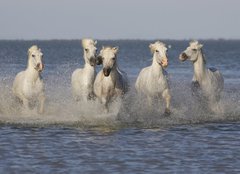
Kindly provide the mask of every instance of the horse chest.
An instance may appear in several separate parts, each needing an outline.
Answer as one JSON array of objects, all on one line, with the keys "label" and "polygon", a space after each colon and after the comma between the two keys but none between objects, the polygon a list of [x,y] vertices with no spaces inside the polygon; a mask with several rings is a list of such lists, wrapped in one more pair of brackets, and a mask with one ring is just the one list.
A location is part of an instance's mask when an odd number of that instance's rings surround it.
[{"label": "horse chest", "polygon": [[88,75],[89,76],[84,76],[81,82],[82,82],[82,85],[88,87],[92,87],[94,80],[94,76]]},{"label": "horse chest", "polygon": [[102,93],[106,95],[114,95],[115,91],[115,81],[113,81],[110,77],[106,77],[103,79],[102,88]]},{"label": "horse chest", "polygon": [[30,81],[26,80],[24,84],[23,91],[24,95],[28,98],[32,98],[38,96],[41,91],[43,90],[43,86],[40,80],[38,80],[35,82]]},{"label": "horse chest", "polygon": [[160,93],[164,91],[165,88],[166,90],[167,86],[167,81],[165,77],[163,76],[150,76],[152,77],[148,78],[147,86],[150,94],[151,92],[153,96],[154,95],[157,93]]}]

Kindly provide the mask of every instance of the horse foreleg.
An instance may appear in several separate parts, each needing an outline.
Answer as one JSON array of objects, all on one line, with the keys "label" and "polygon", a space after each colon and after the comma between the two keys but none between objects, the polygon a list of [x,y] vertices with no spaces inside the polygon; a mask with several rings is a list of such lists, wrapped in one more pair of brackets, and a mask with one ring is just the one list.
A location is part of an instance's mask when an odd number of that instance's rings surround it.
[{"label": "horse foreleg", "polygon": [[44,94],[40,94],[39,99],[38,97],[39,103],[39,113],[42,114],[43,114],[44,110],[45,96]]},{"label": "horse foreleg", "polygon": [[107,113],[109,112],[108,102],[107,98],[103,97],[102,96],[101,101],[104,106],[104,112]]},{"label": "horse foreleg", "polygon": [[29,101],[25,98],[22,99],[24,109],[26,110],[24,111],[30,111],[29,105]]},{"label": "horse foreleg", "polygon": [[152,100],[153,100],[151,96],[147,96],[147,101],[149,109],[152,110],[152,109],[153,105],[152,107],[153,104]]},{"label": "horse foreleg", "polygon": [[169,89],[166,89],[162,94],[162,96],[165,100],[166,106],[165,110],[165,114],[169,115],[170,113],[170,107],[171,97]]}]

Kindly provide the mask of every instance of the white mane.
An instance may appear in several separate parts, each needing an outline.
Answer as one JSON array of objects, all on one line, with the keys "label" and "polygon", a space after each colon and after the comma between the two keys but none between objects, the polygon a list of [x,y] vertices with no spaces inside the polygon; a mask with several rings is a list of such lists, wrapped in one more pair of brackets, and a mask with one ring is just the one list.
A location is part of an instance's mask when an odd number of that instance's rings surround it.
[{"label": "white mane", "polygon": [[41,49],[37,47],[39,46],[36,45],[31,46],[28,50],[28,53],[31,53],[35,51],[40,51],[41,53]]},{"label": "white mane", "polygon": [[190,42],[189,45],[192,49],[200,49],[204,46],[197,41],[198,40],[194,40]]},{"label": "white mane", "polygon": [[85,48],[89,47],[91,45],[96,46],[97,42],[97,41],[92,40],[94,39],[82,39],[82,47]]},{"label": "white mane", "polygon": [[151,46],[149,46],[152,53],[158,48],[163,48],[167,49],[166,45],[162,42],[160,41],[156,41],[155,43],[151,44],[149,45]]}]

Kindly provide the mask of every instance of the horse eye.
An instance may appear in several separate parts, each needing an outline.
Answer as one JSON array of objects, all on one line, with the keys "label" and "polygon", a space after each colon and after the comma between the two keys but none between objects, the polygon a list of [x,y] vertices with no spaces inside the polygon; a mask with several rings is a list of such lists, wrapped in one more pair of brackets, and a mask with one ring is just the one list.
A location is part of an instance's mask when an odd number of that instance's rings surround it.
[{"label": "horse eye", "polygon": [[88,52],[88,49],[85,49],[86,52]]},{"label": "horse eye", "polygon": [[32,55],[33,58],[35,58],[35,55]]},{"label": "horse eye", "polygon": [[160,50],[156,50],[157,54],[159,51]]},{"label": "horse eye", "polygon": [[115,58],[112,58],[112,60],[115,60]]},{"label": "horse eye", "polygon": [[192,49],[193,51],[197,51],[197,49]]}]

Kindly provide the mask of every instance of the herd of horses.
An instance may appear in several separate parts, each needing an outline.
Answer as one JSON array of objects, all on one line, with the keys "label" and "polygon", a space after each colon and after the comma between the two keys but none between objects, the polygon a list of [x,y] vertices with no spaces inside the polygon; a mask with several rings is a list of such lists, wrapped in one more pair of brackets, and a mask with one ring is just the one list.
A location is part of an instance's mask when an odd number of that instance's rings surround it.
[{"label": "herd of horses", "polygon": [[[98,55],[97,52],[97,41],[90,39],[82,39],[83,57],[85,61],[84,67],[75,70],[72,75],[71,81],[73,98],[77,101],[87,102],[96,98],[102,103],[105,112],[109,111],[109,105],[114,99],[123,97],[129,89],[127,74],[118,67],[117,61],[118,47],[103,46]],[[150,109],[151,108],[153,100],[156,97],[162,98],[165,102],[165,114],[169,115],[171,112],[170,108],[171,104],[171,92],[169,86],[166,69],[168,65],[168,48],[163,42],[157,41],[149,45],[150,50],[153,56],[151,65],[142,69],[137,78],[135,85],[137,93],[146,97]],[[203,45],[196,41],[191,41],[186,49],[178,56],[181,61],[189,60],[193,63],[194,71],[192,82],[192,90],[196,92],[201,91],[201,95],[203,95],[211,108],[214,111],[218,110],[221,91],[223,90],[224,82],[223,77],[219,71],[213,68],[206,68],[206,61],[202,49]],[[44,70],[44,65],[42,60],[43,56],[41,49],[34,45],[28,49],[28,66],[25,70],[17,74],[13,83],[13,94],[22,102],[24,110],[30,110],[29,104],[30,105],[32,101],[38,101],[38,109],[39,113],[43,113],[45,100],[44,83],[40,73]],[[102,65],[102,69],[96,74],[96,65]]]}]

